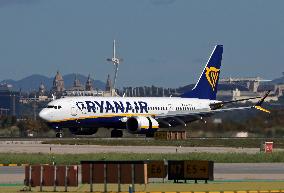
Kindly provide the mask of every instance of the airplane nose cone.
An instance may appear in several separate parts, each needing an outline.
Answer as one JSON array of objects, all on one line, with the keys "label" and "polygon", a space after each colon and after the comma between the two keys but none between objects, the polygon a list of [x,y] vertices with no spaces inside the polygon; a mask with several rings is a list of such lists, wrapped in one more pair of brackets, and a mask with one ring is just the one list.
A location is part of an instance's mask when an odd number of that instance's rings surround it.
[{"label": "airplane nose cone", "polygon": [[39,116],[41,118],[44,120],[47,120],[47,113],[45,109],[44,109],[40,111]]}]

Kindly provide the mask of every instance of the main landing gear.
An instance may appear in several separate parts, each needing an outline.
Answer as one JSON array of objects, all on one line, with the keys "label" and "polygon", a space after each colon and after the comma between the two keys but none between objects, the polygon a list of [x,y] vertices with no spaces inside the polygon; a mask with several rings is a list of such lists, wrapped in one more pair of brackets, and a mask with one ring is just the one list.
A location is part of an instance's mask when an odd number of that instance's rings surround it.
[{"label": "main landing gear", "polygon": [[111,131],[111,138],[121,138],[123,136],[123,132],[124,131],[115,129]]},{"label": "main landing gear", "polygon": [[146,133],[146,137],[153,138],[154,137],[154,133]]}]

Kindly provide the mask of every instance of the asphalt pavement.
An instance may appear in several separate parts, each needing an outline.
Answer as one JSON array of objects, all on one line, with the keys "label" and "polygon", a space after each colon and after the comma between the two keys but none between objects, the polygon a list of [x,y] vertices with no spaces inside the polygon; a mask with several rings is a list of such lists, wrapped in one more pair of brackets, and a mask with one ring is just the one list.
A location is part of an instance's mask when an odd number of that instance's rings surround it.
[{"label": "asphalt pavement", "polygon": [[[4,142],[0,143],[0,153],[50,153],[50,148],[52,153],[60,154],[64,154],[71,153],[69,154],[86,153],[111,153],[115,152],[124,153],[186,153],[199,152],[222,153],[247,153],[254,154],[260,152],[259,148],[244,148],[222,147],[184,147],[178,146],[180,147],[172,146],[115,146],[93,145],[71,145],[49,144],[42,144],[37,141],[15,141],[11,142]],[[274,149],[274,151],[283,151],[284,149]]]},{"label": "asphalt pavement", "polygon": [[[284,163],[214,163],[214,179],[217,180],[284,180]],[[0,184],[7,183],[15,184],[16,183],[23,183],[24,177],[24,166],[18,166],[8,167],[4,166],[0,168]],[[79,178],[80,181],[80,175]],[[79,172],[80,174],[80,169]]]}]

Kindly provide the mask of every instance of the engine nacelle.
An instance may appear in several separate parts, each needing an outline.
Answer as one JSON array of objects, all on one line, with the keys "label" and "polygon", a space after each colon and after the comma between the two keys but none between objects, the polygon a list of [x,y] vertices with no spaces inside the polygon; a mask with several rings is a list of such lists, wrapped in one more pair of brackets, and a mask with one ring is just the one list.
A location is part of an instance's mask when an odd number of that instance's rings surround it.
[{"label": "engine nacelle", "polygon": [[135,117],[130,117],[126,122],[126,127],[129,132],[135,134],[143,134],[151,132],[155,132],[159,127],[159,123],[154,119],[151,117],[137,116]]},{"label": "engine nacelle", "polygon": [[95,134],[98,130],[98,128],[81,128],[75,127],[77,128],[69,128],[69,130],[72,134],[77,135],[91,135]]}]

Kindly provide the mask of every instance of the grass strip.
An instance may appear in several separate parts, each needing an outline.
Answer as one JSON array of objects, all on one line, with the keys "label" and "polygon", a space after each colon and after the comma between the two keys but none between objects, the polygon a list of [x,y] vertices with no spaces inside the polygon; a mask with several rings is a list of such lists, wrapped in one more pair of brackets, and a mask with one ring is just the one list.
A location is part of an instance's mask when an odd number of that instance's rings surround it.
[{"label": "grass strip", "polygon": [[211,160],[217,163],[265,163],[280,162],[284,162],[284,152],[275,152],[270,154],[260,153],[253,154],[239,153],[182,153],[160,154],[154,154],[150,153],[146,154],[142,153],[103,153],[81,154],[44,154],[40,153],[36,154],[18,153],[0,153],[0,163],[7,164],[13,163],[18,164],[49,164],[53,162],[53,160],[57,164],[79,164],[81,160],[164,160],[162,159],[171,160]]},{"label": "grass strip", "polygon": [[85,138],[87,139],[76,139],[50,140],[41,142],[44,144],[50,144],[73,145],[94,145],[117,146],[117,145],[124,146],[173,146],[196,147],[231,147],[254,148],[260,148],[261,144],[265,141],[270,141],[274,142],[274,148],[284,148],[284,138],[265,139],[261,138],[230,138],[218,139],[214,138],[212,139],[208,138],[200,139],[190,138],[186,140],[171,141],[165,140],[143,139],[100,139],[94,138],[96,139],[91,139]]}]

